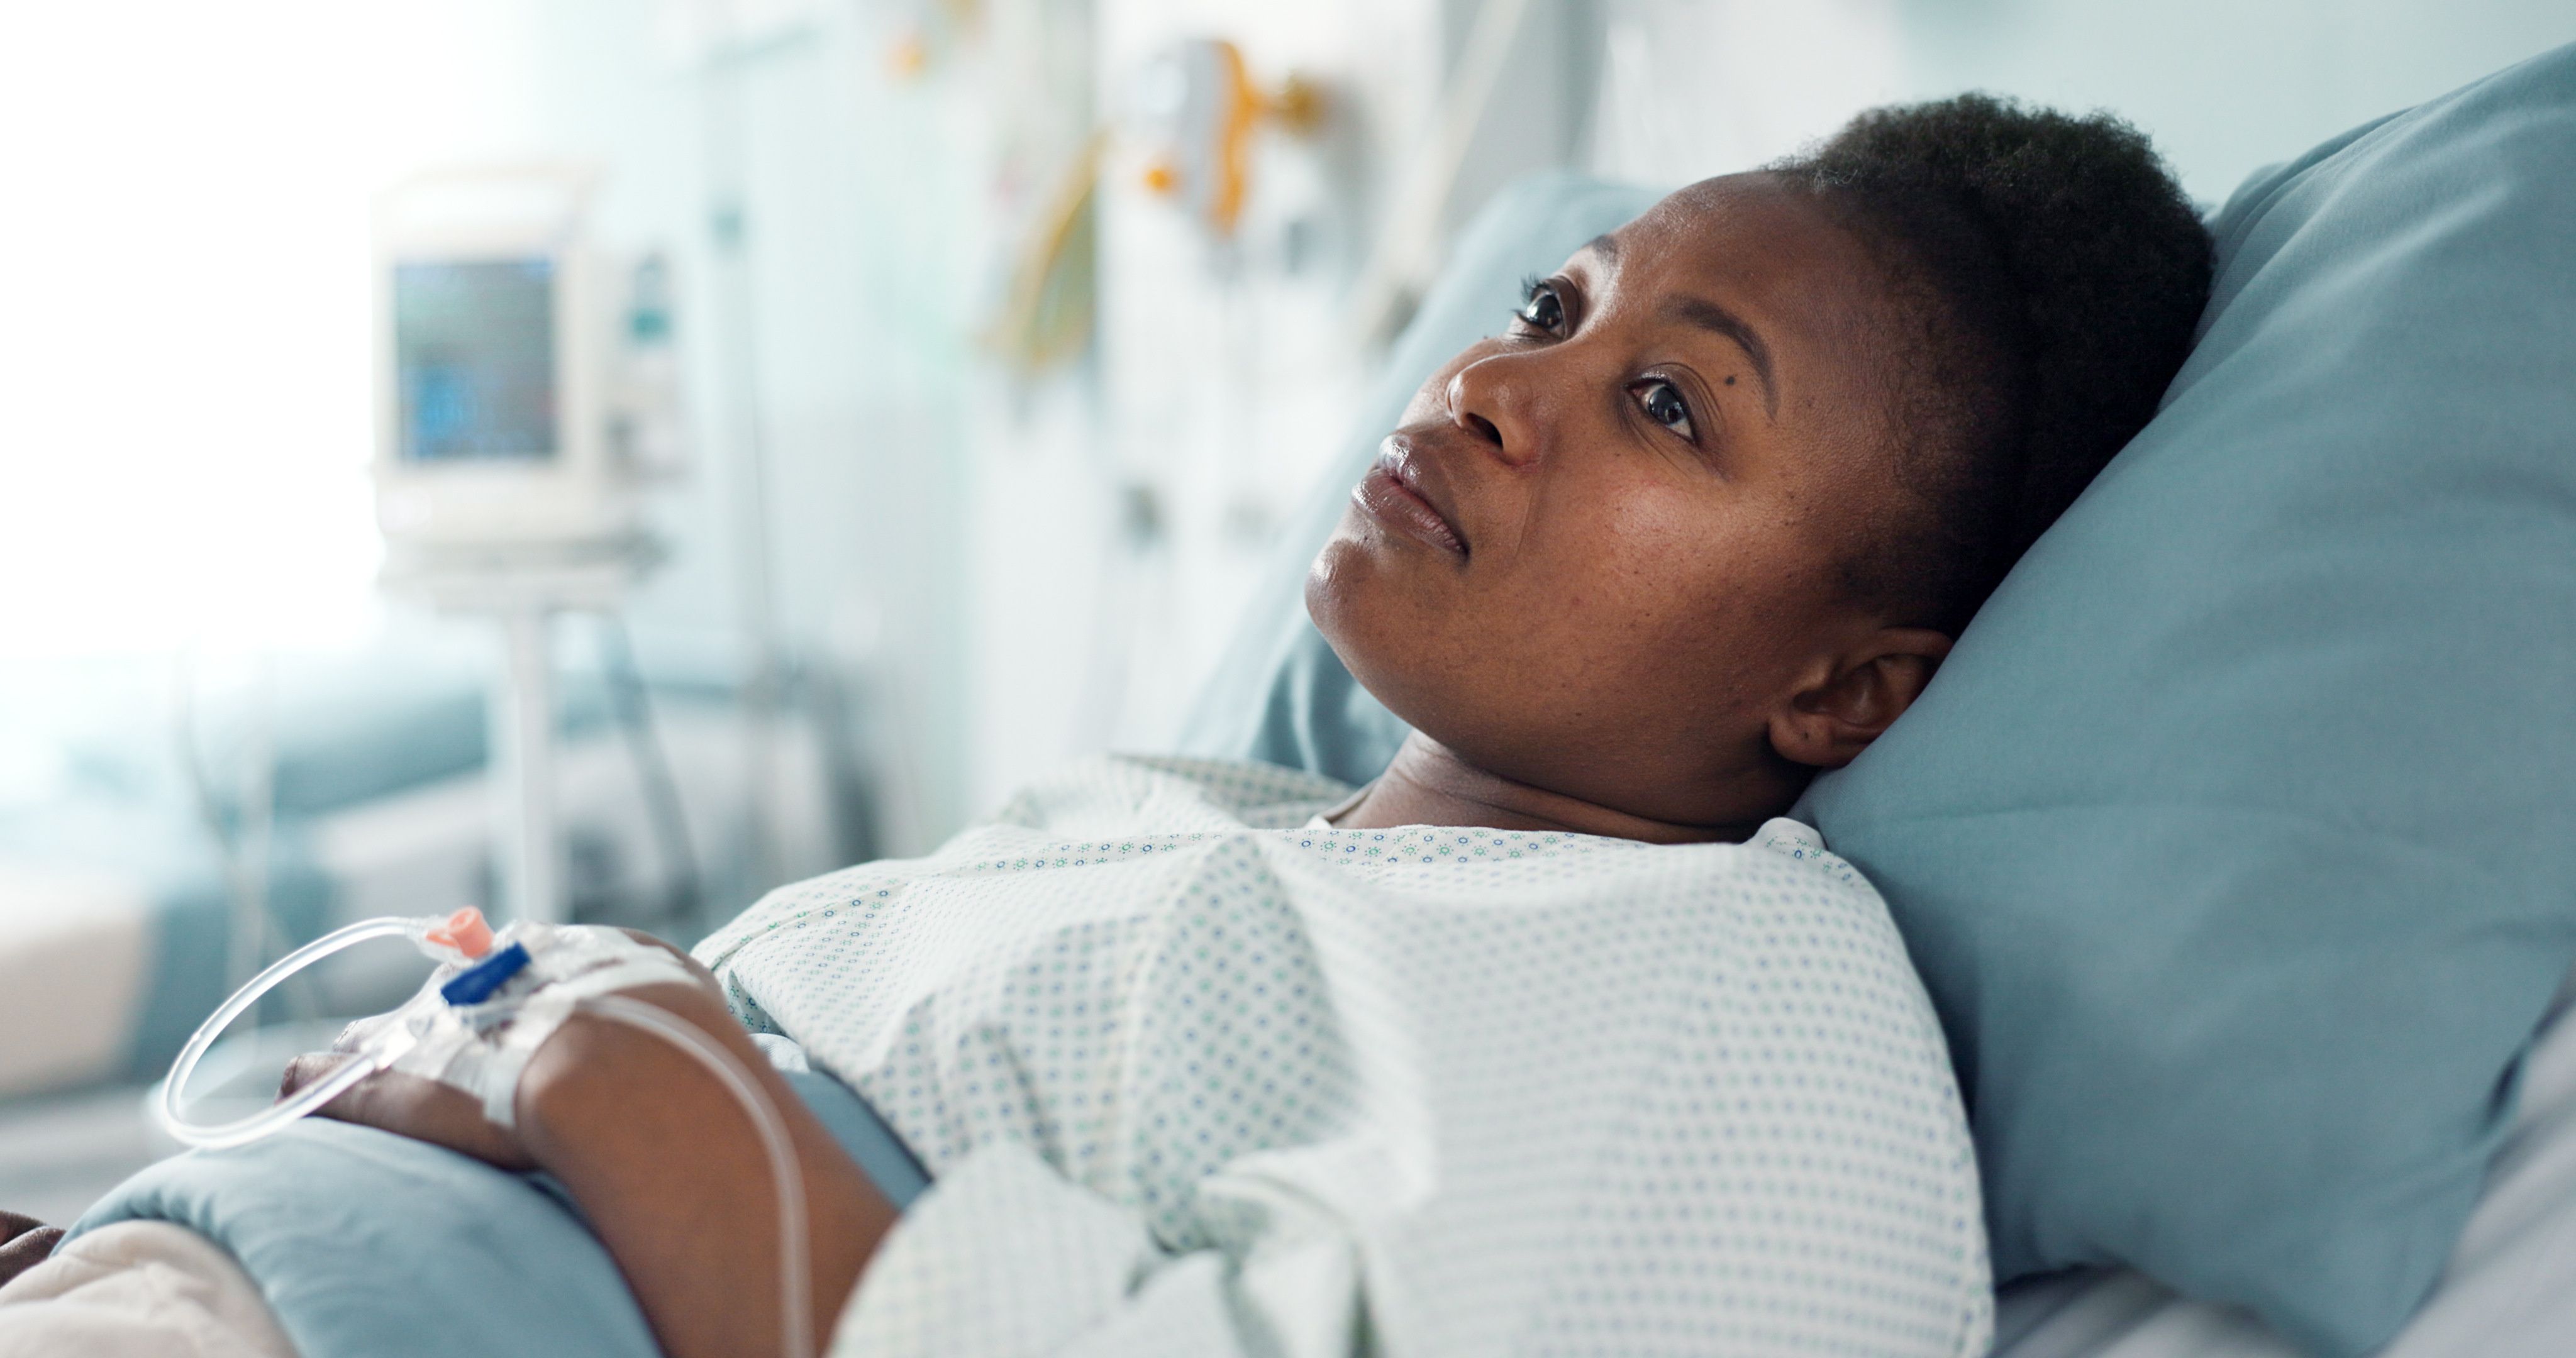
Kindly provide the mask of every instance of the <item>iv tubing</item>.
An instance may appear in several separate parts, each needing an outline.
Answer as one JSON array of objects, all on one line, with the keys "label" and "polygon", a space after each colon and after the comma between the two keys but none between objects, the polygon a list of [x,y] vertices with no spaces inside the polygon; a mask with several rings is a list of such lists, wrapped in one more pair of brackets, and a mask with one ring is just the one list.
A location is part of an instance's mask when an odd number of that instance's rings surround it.
[{"label": "iv tubing", "polygon": [[[400,1050],[383,1051],[345,1062],[326,1076],[259,1113],[232,1122],[209,1125],[190,1123],[181,1114],[181,1097],[201,1058],[234,1020],[287,977],[325,956],[376,938],[401,937],[417,940],[442,921],[386,917],[361,921],[314,940],[263,970],[208,1018],[190,1039],[162,1087],[157,1113],[162,1124],[176,1139],[195,1147],[218,1149],[248,1144],[315,1110],[394,1062]],[[786,1124],[763,1091],[718,1041],[653,1005],[612,993],[582,999],[579,1008],[662,1037],[707,1068],[751,1117],[771,1167],[779,1207],[782,1350],[788,1358],[813,1358],[806,1207],[799,1165]]]},{"label": "iv tubing", "polygon": [[812,1358],[810,1284],[803,1187],[798,1162],[785,1123],[758,1085],[740,1069],[730,1052],[701,1031],[652,1005],[611,993],[582,1001],[581,1008],[663,1037],[710,1069],[751,1116],[769,1158],[778,1197],[781,1246],[779,1265],[782,1299],[781,1345],[786,1358]]},{"label": "iv tubing", "polygon": [[390,1063],[391,1055],[347,1061],[326,1076],[265,1110],[233,1122],[209,1125],[190,1123],[181,1115],[181,1097],[199,1062],[232,1021],[290,975],[329,954],[380,937],[419,938],[429,922],[391,917],[360,921],[312,941],[266,968],[222,1005],[196,1030],[163,1084],[157,1112],[161,1124],[176,1140],[200,1148],[223,1148],[247,1144],[311,1112]]}]

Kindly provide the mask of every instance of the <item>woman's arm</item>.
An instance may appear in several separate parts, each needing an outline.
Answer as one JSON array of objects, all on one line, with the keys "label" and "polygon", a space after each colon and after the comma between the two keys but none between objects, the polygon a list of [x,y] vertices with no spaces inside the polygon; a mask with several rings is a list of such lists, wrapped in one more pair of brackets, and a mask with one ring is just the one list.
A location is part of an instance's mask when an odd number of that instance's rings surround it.
[{"label": "woman's arm", "polygon": [[[709,1070],[659,1036],[596,1015],[576,1013],[537,1051],[519,1085],[514,1130],[486,1123],[473,1097],[421,1077],[384,1073],[364,1082],[323,1110],[329,1115],[448,1146],[507,1168],[544,1168],[564,1183],[622,1270],[664,1350],[672,1358],[781,1353],[777,1196],[764,1146],[749,1115]],[[838,1313],[897,1214],[734,1022],[711,987],[668,982],[621,993],[660,1007],[715,1038],[756,1078],[786,1123],[797,1151],[807,1207],[813,1335],[826,1344]],[[315,1077],[331,1063],[308,1058],[289,1075],[290,1087]]]},{"label": "woman's arm", "polygon": [[[661,1037],[597,1016],[577,1015],[540,1049],[523,1078],[519,1107],[529,1156],[564,1183],[612,1252],[670,1358],[780,1353],[777,1194],[767,1156],[752,1119],[712,1073]],[[896,1213],[709,992],[668,984],[631,991],[716,1037],[759,1081],[788,1126],[802,1174],[807,1215],[814,1336],[827,1342],[836,1317]]]}]

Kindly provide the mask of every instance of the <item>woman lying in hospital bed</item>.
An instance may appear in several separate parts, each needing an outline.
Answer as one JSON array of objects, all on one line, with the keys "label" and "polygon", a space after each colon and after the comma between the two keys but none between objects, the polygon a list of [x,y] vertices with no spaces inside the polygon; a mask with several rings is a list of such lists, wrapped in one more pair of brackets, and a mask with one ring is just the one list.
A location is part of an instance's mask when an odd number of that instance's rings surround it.
[{"label": "woman lying in hospital bed", "polygon": [[[2207,291],[2209,240],[2144,139],[2116,122],[2020,111],[1973,98],[1866,116],[1803,160],[1688,187],[1533,282],[1503,332],[1462,352],[1421,389],[1310,575],[1310,611],[1356,677],[1418,732],[1382,778],[1357,791],[1265,766],[1113,759],[1046,782],[930,859],[866,865],[777,892],[698,949],[709,971],[631,992],[713,1037],[758,1075],[788,1123],[803,1176],[814,1332],[836,1353],[1476,1353],[1528,1348],[1981,1354],[1992,1322],[1973,1154],[1937,1025],[1874,891],[1784,812],[1816,771],[1847,763],[1907,709],[2000,574],[2146,420],[2184,354]],[[340,1097],[330,1114],[560,1179],[624,1275],[663,1349],[681,1357],[780,1350],[778,1210],[753,1122],[705,1069],[643,1032],[576,1014],[533,1055],[505,1129],[456,1088],[388,1072]],[[929,1168],[935,1187],[902,1211],[772,1072],[752,1032],[781,1033],[858,1094]],[[0,1335],[63,1334],[75,1280],[57,1258],[0,1293]]]}]

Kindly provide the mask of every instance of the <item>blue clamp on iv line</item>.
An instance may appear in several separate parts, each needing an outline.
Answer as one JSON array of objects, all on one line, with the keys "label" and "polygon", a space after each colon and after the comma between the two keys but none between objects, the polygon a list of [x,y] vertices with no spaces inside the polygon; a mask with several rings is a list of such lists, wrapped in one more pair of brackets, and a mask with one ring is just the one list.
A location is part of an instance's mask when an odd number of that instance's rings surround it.
[{"label": "blue clamp on iv line", "polygon": [[514,941],[505,948],[494,952],[448,980],[440,988],[440,995],[452,1006],[462,1007],[481,1003],[529,964],[532,958],[524,944]]}]

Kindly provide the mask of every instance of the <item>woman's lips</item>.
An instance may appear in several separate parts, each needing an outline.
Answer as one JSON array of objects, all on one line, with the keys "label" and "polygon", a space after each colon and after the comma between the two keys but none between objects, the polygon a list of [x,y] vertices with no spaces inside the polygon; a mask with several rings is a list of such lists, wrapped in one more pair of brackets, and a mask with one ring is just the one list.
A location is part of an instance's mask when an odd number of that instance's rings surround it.
[{"label": "woman's lips", "polygon": [[1353,499],[1366,513],[1384,524],[1462,559],[1468,554],[1462,538],[1424,497],[1404,484],[1386,465],[1374,466],[1354,490]]}]

